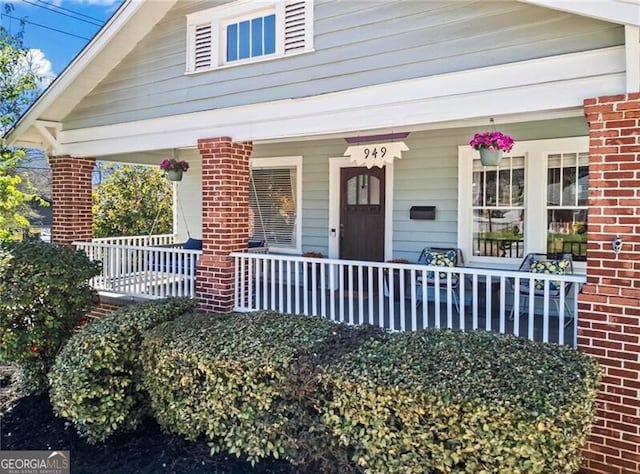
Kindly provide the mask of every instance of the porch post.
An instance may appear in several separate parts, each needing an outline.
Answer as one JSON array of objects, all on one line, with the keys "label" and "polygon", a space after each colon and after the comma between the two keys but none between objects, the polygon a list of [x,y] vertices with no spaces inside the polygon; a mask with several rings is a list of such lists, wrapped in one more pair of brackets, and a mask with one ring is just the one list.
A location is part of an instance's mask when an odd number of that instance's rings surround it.
[{"label": "porch post", "polygon": [[[640,93],[585,99],[584,108],[590,131],[587,274],[587,282],[579,298],[579,316],[578,345],[580,350],[597,358],[603,370],[603,378],[598,397],[598,412],[590,440],[584,452],[585,461],[582,472],[627,474],[640,472]],[[613,251],[612,242],[619,235],[624,243],[618,255]]]},{"label": "porch post", "polygon": [[93,235],[92,226],[92,175],[95,163],[95,158],[78,158],[67,156],[53,156],[48,159],[52,170],[52,187],[53,199],[52,212],[53,218],[52,241],[54,243],[70,246],[74,241],[90,241]]},{"label": "porch post", "polygon": [[234,285],[234,263],[229,254],[246,248],[249,230],[248,221],[249,159],[253,147],[251,142],[233,143],[229,137],[198,139],[198,147],[202,160],[202,225],[203,253],[198,261],[196,280],[196,294],[199,309],[214,312],[228,312],[233,309]]}]

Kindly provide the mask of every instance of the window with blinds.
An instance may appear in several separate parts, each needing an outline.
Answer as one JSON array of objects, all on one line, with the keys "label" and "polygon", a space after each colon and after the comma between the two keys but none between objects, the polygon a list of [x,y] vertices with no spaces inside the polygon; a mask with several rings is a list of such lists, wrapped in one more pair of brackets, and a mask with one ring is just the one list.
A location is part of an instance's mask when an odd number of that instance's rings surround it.
[{"label": "window with blinds", "polygon": [[209,70],[223,65],[242,64],[249,62],[299,53],[312,50],[313,26],[313,0],[232,3],[187,15],[187,72],[196,72]]},{"label": "window with blinds", "polygon": [[280,168],[265,168],[253,169],[251,173],[249,196],[249,232],[251,240],[265,240],[270,248],[289,248],[294,249],[298,247],[297,224],[298,214],[297,179],[297,167],[282,167]]}]

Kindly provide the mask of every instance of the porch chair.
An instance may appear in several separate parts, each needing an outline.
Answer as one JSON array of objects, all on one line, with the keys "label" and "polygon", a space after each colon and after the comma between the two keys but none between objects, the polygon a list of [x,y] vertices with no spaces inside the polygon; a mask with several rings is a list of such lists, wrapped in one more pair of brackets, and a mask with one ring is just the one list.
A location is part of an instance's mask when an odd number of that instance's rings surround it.
[{"label": "porch chair", "polygon": [[[450,267],[464,266],[464,259],[462,251],[458,248],[432,247],[425,247],[421,252],[418,259],[418,263],[435,266]],[[460,305],[457,292],[459,287],[460,279],[460,275],[454,274],[451,277],[451,285],[449,293],[454,302],[457,311],[460,312]],[[435,281],[436,279],[434,270],[427,272],[426,285],[435,291]],[[439,290],[447,290],[447,272],[439,272],[440,283]],[[416,290],[420,299],[418,305],[422,305],[422,277],[420,274],[418,277]]]},{"label": "porch chair", "polygon": [[[560,275],[567,274],[573,274],[573,262],[571,254],[562,254],[560,258],[550,258],[546,253],[529,253],[524,257],[517,271],[535,273],[556,274]],[[549,298],[554,302],[558,316],[560,315],[560,295],[563,287],[559,281],[549,280]],[[520,304],[521,310],[525,307],[530,294],[529,281],[524,281],[520,280],[519,288],[515,288],[515,282],[512,280],[512,287],[514,294],[517,290],[520,295]],[[565,310],[567,315],[565,325],[568,326],[573,318],[573,315],[566,299],[573,284],[569,282],[564,284],[564,292],[565,298],[564,302]],[[545,280],[534,280],[534,297],[544,297]],[[513,304],[510,315],[511,321],[514,317],[515,307]]]}]

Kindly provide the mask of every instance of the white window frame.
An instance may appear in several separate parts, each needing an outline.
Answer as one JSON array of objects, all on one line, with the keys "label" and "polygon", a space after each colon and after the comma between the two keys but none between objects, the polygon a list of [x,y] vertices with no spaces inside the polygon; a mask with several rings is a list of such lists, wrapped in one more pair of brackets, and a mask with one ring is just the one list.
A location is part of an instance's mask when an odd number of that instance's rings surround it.
[{"label": "white window frame", "polygon": [[302,247],[302,156],[286,156],[284,157],[254,158],[250,159],[250,165],[251,169],[296,168],[296,189],[294,190],[296,199],[296,220],[295,233],[296,247],[278,247],[268,244],[270,251],[289,254],[300,254]]},{"label": "white window frame", "polygon": [[[232,67],[274,59],[313,51],[313,0],[305,0],[305,38],[304,47],[285,54],[285,11],[288,0],[268,0],[264,1],[248,0],[240,0],[223,5],[204,10],[187,15],[187,43],[186,74],[194,74],[222,68]],[[226,62],[226,48],[227,42],[226,25],[247,19],[267,15],[275,12],[276,17],[275,46],[275,53]],[[212,31],[211,60],[210,68],[195,69],[195,34],[196,26],[211,23]]]},{"label": "white window frame", "polygon": [[[277,39],[281,36],[280,28],[282,28],[281,21],[277,20],[281,17],[281,12],[272,7],[255,10],[242,15],[224,19],[220,21],[220,33],[218,36],[219,40],[218,44],[219,52],[218,50],[219,63],[224,66],[240,63],[254,62],[257,60],[264,60],[283,55],[283,43]],[[228,44],[227,27],[231,24],[238,24],[243,21],[247,20],[251,20],[258,17],[265,17],[271,14],[275,14],[276,21],[275,30],[275,49],[274,53],[241,59],[239,58],[232,61],[227,61],[227,48]]]},{"label": "white window frame", "polygon": [[[509,155],[514,156],[525,156],[525,191],[524,254],[532,252],[547,252],[547,168],[549,155],[563,153],[584,153],[589,151],[589,137],[572,137],[566,138],[526,141],[517,141]],[[458,151],[458,246],[463,252],[466,263],[470,266],[493,268],[517,268],[522,259],[477,256],[473,254],[473,223],[472,200],[473,160],[478,156],[478,152],[467,145],[460,145]],[[574,270],[584,271],[586,267],[585,262],[574,262]]]}]

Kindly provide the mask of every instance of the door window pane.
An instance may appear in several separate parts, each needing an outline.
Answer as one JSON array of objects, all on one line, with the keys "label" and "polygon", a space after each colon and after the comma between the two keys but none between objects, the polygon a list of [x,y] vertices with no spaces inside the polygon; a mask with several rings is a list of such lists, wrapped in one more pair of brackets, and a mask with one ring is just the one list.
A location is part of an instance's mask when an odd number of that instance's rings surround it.
[{"label": "door window pane", "polygon": [[380,179],[374,176],[363,174],[349,178],[347,182],[347,205],[380,205]]},{"label": "door window pane", "polygon": [[369,198],[368,203],[372,205],[380,205],[380,181],[377,177],[371,176],[369,179]]},{"label": "door window pane", "polygon": [[347,182],[347,205],[357,205],[358,189],[358,176],[352,176]]}]

